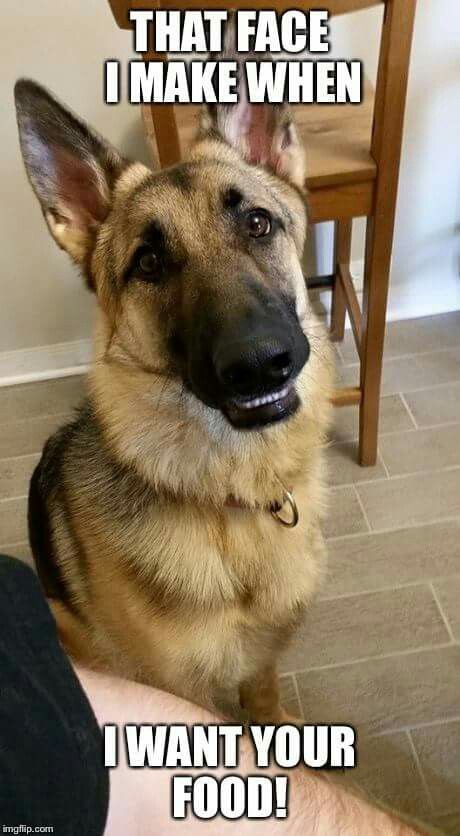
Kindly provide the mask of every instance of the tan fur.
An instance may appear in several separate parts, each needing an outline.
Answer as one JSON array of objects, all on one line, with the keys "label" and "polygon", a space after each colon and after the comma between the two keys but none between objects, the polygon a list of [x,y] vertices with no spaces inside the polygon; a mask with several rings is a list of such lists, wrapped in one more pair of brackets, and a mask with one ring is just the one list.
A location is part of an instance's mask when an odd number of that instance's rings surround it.
[{"label": "tan fur", "polygon": [[[289,422],[256,434],[234,433],[221,416],[212,414],[195,399],[181,396],[180,383],[164,386],[163,378],[137,368],[115,342],[110,348],[110,331],[103,315],[99,318],[95,363],[90,375],[90,387],[105,434],[117,456],[165,495],[141,528],[92,533],[99,524],[92,518],[91,498],[80,517],[87,536],[91,533],[88,573],[90,595],[81,603],[91,609],[90,624],[84,630],[85,662],[152,684],[206,705],[236,713],[240,684],[254,682],[253,694],[259,694],[258,679],[286,643],[312,597],[324,568],[324,548],[319,526],[325,505],[322,446],[329,417],[328,397],[331,369],[328,345],[322,326],[307,314],[304,325],[313,346],[312,356],[297,383],[305,405]],[[285,529],[273,519],[266,509],[274,499],[282,499],[282,484],[292,487],[301,515],[297,529]],[[273,691],[274,706],[251,707],[257,716],[279,720],[282,716]],[[224,506],[229,494],[248,506],[248,510]],[[161,558],[152,586],[153,600],[149,582],[151,564],[157,566],[159,553]],[[128,571],[125,561],[132,557],[134,566]]]},{"label": "tan fur", "polygon": [[[89,626],[82,627],[85,662],[161,687],[204,704],[221,706],[224,693],[228,707],[237,705],[237,690],[241,683],[257,677],[283,646],[312,596],[323,569],[324,551],[319,526],[324,503],[321,446],[326,417],[327,372],[319,361],[308,366],[301,380],[312,406],[305,406],[288,424],[267,430],[260,439],[245,435],[234,442],[224,426],[210,453],[206,422],[185,401],[179,413],[176,393],[165,393],[156,409],[163,382],[127,366],[96,363],[91,374],[91,386],[105,430],[120,458],[125,458],[156,486],[171,492],[172,499],[164,498],[142,525],[120,531],[101,531],[96,512],[93,516],[90,495],[79,512],[79,522],[87,543],[89,593],[81,599],[84,611],[91,610]],[[301,513],[297,529],[285,529],[272,519],[265,507],[282,494],[279,480],[292,487]],[[223,506],[230,493],[249,506],[262,506],[263,510],[245,510]],[[150,564],[157,565],[159,553],[162,559],[151,588],[160,596],[152,599],[149,584]],[[125,562],[132,556],[135,565],[128,570]]]}]

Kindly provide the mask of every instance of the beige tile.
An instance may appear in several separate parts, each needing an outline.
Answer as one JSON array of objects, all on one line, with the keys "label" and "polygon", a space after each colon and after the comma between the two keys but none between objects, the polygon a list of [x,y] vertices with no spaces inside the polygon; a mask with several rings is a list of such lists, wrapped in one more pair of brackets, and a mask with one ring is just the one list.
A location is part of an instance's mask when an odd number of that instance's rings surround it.
[{"label": "beige tile", "polygon": [[[418,356],[389,359],[385,361],[382,382],[382,394],[387,395],[412,391],[441,384],[456,382],[460,380],[460,348],[447,351],[440,351]],[[357,385],[358,377],[358,366],[344,366],[339,372],[344,385]]]},{"label": "beige tile", "polygon": [[[413,423],[404,404],[399,395],[392,395],[382,398],[380,409],[380,436],[390,433],[413,429]],[[355,406],[334,409],[334,427],[332,433],[333,440],[343,442],[354,440],[358,438],[359,428],[359,409]]]},{"label": "beige tile", "polygon": [[53,415],[16,421],[0,425],[0,458],[19,456],[41,452],[46,441],[57,429],[69,420],[69,415]]},{"label": "beige tile", "polygon": [[326,538],[360,533],[368,530],[367,525],[354,489],[351,487],[343,487],[331,490],[329,500],[329,509],[323,527],[324,534]]},{"label": "beige tile", "polygon": [[[444,614],[447,619],[454,636],[460,641],[460,575],[452,578],[436,581],[433,585],[441,607]],[[460,572],[460,537],[457,545],[459,570]],[[459,753],[459,761],[460,759],[460,751]]]},{"label": "beige tile", "polygon": [[281,702],[284,709],[294,718],[302,719],[302,713],[295,683],[294,677],[291,675],[282,675],[279,680]]},{"label": "beige tile", "polygon": [[305,625],[297,634],[294,643],[282,660],[282,670],[291,672],[313,667],[348,661],[449,642],[449,636],[431,591],[427,584],[399,589],[340,598],[316,601],[308,614]]},{"label": "beige tile", "polygon": [[355,341],[351,330],[347,329],[344,336],[344,340],[338,344],[343,361],[347,365],[359,363],[359,356],[356,347]]},{"label": "beige tile", "polygon": [[[388,323],[385,344],[385,357],[387,358],[410,354],[435,351],[460,345],[460,311],[416,319]],[[346,332],[345,338],[341,346],[341,351],[345,362],[356,362],[356,354],[351,333]]]},{"label": "beige tile", "polygon": [[26,541],[28,539],[26,514],[27,514],[27,498],[15,499],[0,501],[0,544],[7,543],[17,543]]},{"label": "beige tile", "polygon": [[379,737],[365,738],[357,731],[357,766],[350,775],[351,779],[364,789],[371,798],[390,807],[395,811],[422,818],[431,814],[431,807],[418,769],[413,754],[410,742],[405,733],[395,733]]},{"label": "beige tile", "polygon": [[329,483],[333,486],[338,486],[365,481],[372,481],[386,478],[386,473],[380,459],[378,461],[376,466],[367,468],[361,467],[358,462],[358,445],[355,441],[343,443],[333,444],[326,449],[326,459],[328,466]]},{"label": "beige tile", "polygon": [[451,351],[437,352],[406,359],[393,359],[385,362],[383,375],[382,394],[390,394],[403,391],[411,391],[426,387],[460,380],[460,348]]},{"label": "beige tile", "polygon": [[411,734],[428,787],[436,811],[442,812],[445,810],[460,809],[460,721],[455,721],[438,725],[412,730]]},{"label": "beige tile", "polygon": [[40,457],[39,455],[29,455],[20,457],[0,460],[0,500],[10,499],[27,495],[31,475]]},{"label": "beige tile", "polygon": [[422,427],[453,422],[460,422],[460,383],[456,383],[432,388],[405,394],[405,398],[417,424]]},{"label": "beige tile", "polygon": [[459,707],[460,646],[452,645],[448,647],[399,655],[355,663],[308,671],[296,675],[305,718],[312,723],[349,723],[358,727],[363,732],[383,732],[400,730],[406,727],[458,717]]},{"label": "beige tile", "polygon": [[379,482],[358,485],[357,489],[369,520],[372,529],[400,528],[409,525],[426,523],[460,515],[460,468],[456,469],[437,472],[422,476],[412,475]]},{"label": "beige tile", "polygon": [[460,465],[460,424],[429,429],[421,429],[414,432],[405,432],[380,439],[380,453],[389,472],[390,476],[439,469],[446,467]]},{"label": "beige tile", "polygon": [[355,364],[354,365],[344,366],[345,365],[338,366],[336,375],[337,375],[337,386],[357,387],[360,383],[360,374],[359,365]]},{"label": "beige tile", "polygon": [[350,594],[427,580],[432,578],[453,575],[460,572],[459,544],[460,540],[460,520],[374,534],[367,534],[357,537],[334,540],[328,543],[328,575],[321,592],[323,598],[344,594]]},{"label": "beige tile", "polygon": [[41,416],[57,415],[70,412],[79,404],[84,395],[85,376],[76,376],[15,386],[0,388],[0,424]]},{"label": "beige tile", "polygon": [[34,566],[34,562],[31,551],[30,546],[28,542],[25,542],[12,545],[7,544],[0,547],[1,553],[9,556],[18,558],[33,568]]}]

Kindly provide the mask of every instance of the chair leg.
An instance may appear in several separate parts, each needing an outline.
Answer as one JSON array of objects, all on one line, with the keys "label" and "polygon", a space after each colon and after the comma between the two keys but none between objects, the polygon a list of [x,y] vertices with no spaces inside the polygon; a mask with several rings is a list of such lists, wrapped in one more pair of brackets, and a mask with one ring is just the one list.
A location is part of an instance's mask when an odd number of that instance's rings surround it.
[{"label": "chair leg", "polygon": [[363,296],[363,321],[361,367],[361,390],[359,450],[360,465],[365,466],[375,466],[377,456],[381,383],[391,254],[391,227],[387,224],[372,217],[367,221],[365,266]]},{"label": "chair leg", "polygon": [[341,282],[337,279],[338,274],[337,265],[340,263],[349,264],[351,252],[352,221],[335,221],[334,267],[336,279],[332,295],[331,324],[331,329],[330,336],[333,341],[342,341],[344,337],[346,310],[345,296]]}]

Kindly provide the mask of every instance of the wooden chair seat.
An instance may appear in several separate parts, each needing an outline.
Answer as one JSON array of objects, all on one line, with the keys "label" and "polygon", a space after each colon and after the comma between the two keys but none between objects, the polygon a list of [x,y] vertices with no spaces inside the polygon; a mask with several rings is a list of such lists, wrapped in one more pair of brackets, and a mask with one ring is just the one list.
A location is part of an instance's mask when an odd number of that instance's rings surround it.
[{"label": "wooden chair seat", "polygon": [[307,152],[307,172],[306,185],[309,190],[326,187],[375,180],[377,171],[376,164],[371,155],[371,142],[374,101],[374,93],[371,83],[367,81],[362,105],[299,105],[293,107],[299,132]]}]

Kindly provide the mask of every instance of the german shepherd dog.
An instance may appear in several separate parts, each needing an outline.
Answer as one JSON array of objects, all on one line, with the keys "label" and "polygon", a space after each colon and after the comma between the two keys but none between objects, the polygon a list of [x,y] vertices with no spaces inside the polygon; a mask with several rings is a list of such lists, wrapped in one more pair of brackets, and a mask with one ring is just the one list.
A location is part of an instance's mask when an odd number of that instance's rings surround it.
[{"label": "german shepherd dog", "polygon": [[322,570],[324,550],[320,524],[323,508],[322,448],[328,421],[332,363],[326,332],[310,310],[301,264],[306,228],[303,155],[292,118],[285,106],[250,106],[242,95],[239,104],[208,108],[186,161],[158,172],[127,160],[36,83],[20,79],[15,90],[21,147],[27,173],[53,238],[79,266],[98,303],[94,364],[89,375],[88,396],[76,417],[49,440],[30,484],[29,527],[34,558],[67,651],[81,663],[161,688],[234,717],[244,715],[257,722],[283,722],[276,675],[277,658],[300,621]]}]

